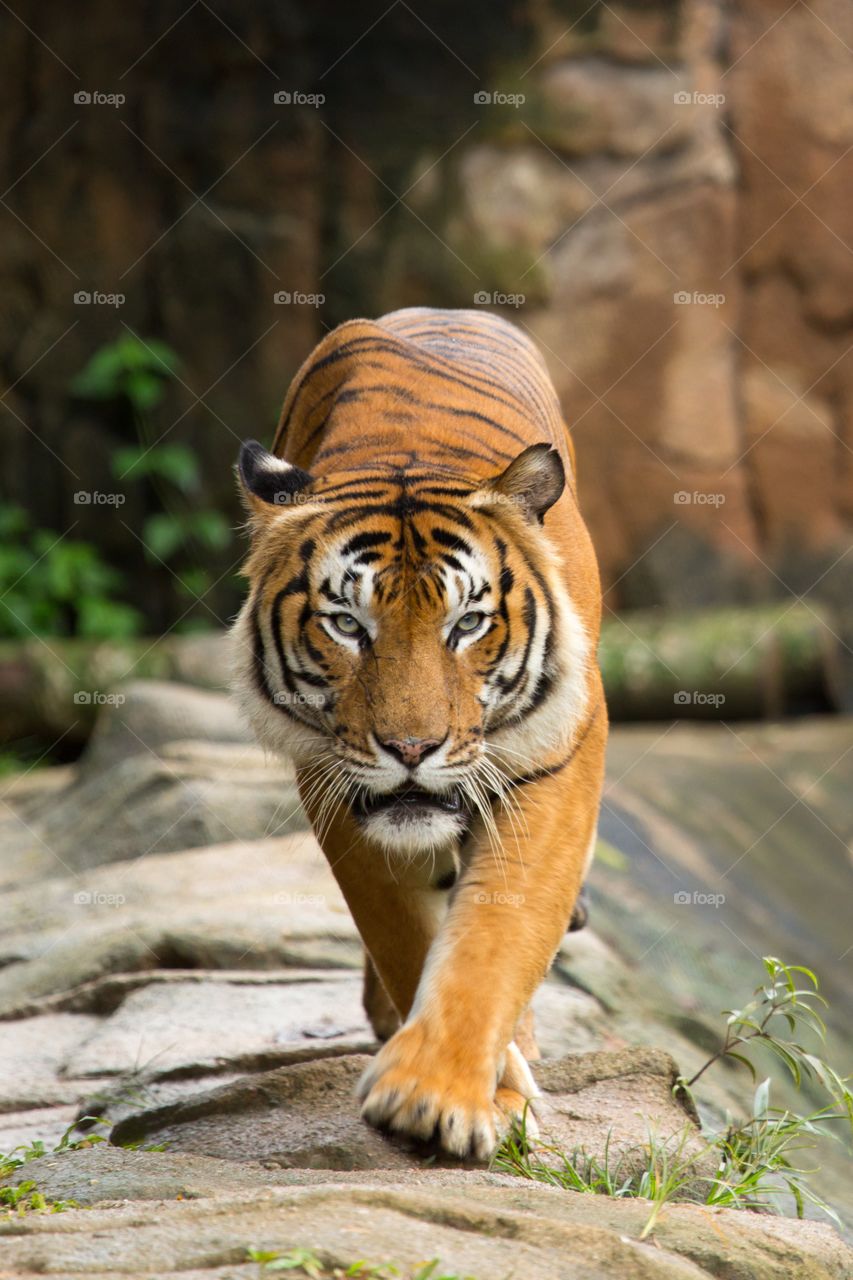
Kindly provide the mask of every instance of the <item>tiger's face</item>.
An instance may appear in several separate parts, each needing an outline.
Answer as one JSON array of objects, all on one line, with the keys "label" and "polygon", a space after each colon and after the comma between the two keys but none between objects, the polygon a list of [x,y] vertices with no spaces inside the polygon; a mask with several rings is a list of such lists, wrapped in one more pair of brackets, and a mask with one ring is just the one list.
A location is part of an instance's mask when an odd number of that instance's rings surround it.
[{"label": "tiger's face", "polygon": [[325,811],[346,803],[368,837],[387,850],[406,853],[436,849],[458,838],[511,777],[536,769],[536,756],[568,728],[556,724],[548,703],[555,686],[585,675],[585,661],[540,519],[564,487],[560,458],[545,445],[528,449],[496,481],[467,489],[457,481],[412,473],[338,474],[315,480],[250,443],[241,454],[240,474],[256,532],[247,570],[253,588],[236,627],[239,683],[260,740],[296,759],[307,782],[327,792]]}]

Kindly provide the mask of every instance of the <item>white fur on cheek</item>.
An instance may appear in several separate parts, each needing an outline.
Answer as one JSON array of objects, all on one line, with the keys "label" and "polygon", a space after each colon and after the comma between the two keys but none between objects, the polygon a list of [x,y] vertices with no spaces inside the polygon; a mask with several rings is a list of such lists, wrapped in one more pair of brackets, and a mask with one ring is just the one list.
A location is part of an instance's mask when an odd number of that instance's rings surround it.
[{"label": "white fur on cheek", "polygon": [[254,671],[254,650],[251,626],[251,596],[245,603],[228,636],[230,664],[232,674],[231,687],[260,744],[269,750],[299,763],[312,757],[327,745],[327,735],[291,718],[258,691]]},{"label": "white fur on cheek", "polygon": [[486,736],[487,744],[507,748],[507,757],[500,757],[508,772],[527,773],[551,753],[568,750],[583,722],[589,703],[594,657],[588,635],[567,592],[560,582],[551,581],[550,585],[554,602],[555,614],[552,623],[557,642],[554,658],[557,671],[555,684],[541,706],[526,716],[518,724],[510,724]]}]

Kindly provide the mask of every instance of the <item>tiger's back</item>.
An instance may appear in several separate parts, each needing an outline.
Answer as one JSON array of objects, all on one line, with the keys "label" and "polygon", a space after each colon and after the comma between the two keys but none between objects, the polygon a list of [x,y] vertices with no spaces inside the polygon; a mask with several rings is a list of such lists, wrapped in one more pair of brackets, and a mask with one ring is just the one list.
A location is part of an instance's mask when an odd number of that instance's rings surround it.
[{"label": "tiger's back", "polygon": [[516,327],[486,311],[410,308],[392,312],[376,321],[353,320],[338,327],[322,341],[296,375],[284,406],[272,449],[275,454],[316,473],[341,467],[374,466],[381,447],[383,464],[430,465],[476,479],[492,473],[527,445],[547,441],[560,452],[570,476],[574,470],[573,450],[547,369],[535,345]]}]

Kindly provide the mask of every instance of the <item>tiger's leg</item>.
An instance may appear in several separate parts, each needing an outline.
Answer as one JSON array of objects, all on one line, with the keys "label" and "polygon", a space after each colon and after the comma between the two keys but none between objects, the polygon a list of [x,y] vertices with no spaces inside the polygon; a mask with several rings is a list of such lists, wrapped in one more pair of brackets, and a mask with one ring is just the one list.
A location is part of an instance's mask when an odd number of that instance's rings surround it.
[{"label": "tiger's leg", "polygon": [[327,824],[319,822],[322,799],[311,786],[303,786],[300,770],[296,771],[304,806],[314,826],[322,825],[322,847],[336,880],[346,900],[366,950],[364,993],[365,1009],[378,1038],[383,1039],[383,1029],[391,1036],[411,1008],[428,952],[445,915],[447,894],[432,887],[426,864],[389,863],[384,853],[366,842],[350,812],[341,807]]},{"label": "tiger's leg", "polygon": [[537,1060],[541,1057],[535,1037],[535,1029],[533,1009],[528,1006],[520,1018],[515,1031],[514,1040],[527,1061]]},{"label": "tiger's leg", "polygon": [[365,952],[363,992],[363,1005],[371,1026],[377,1038],[383,1042],[389,1039],[400,1027],[400,1016],[384,986],[369,953]]},{"label": "tiger's leg", "polygon": [[[606,720],[601,702],[583,729],[570,760],[558,771],[526,784],[515,793],[525,817],[517,840],[508,818],[496,818],[503,848],[500,862],[495,858],[484,835],[479,838],[424,971],[411,1012],[403,1026],[379,1052],[360,1082],[364,1116],[375,1124],[426,1137],[437,1128],[444,1148],[458,1155],[490,1156],[507,1110],[518,1110],[536,1092],[520,1054],[511,1042],[518,1022],[550,965],[563,936],[584,876],[596,822],[603,776]],[[499,1080],[502,1092],[496,1108],[495,1095]]]},{"label": "tiger's leg", "polygon": [[[383,854],[363,841],[350,815],[339,812],[323,834],[323,847],[366,948],[363,995],[365,1008],[378,1039],[386,1040],[393,1036],[411,1009],[429,950],[447,914],[447,891],[433,888],[426,864],[390,866]],[[510,1089],[513,1097],[524,1091],[524,1082],[532,1083],[522,1052],[512,1046],[501,1084]],[[305,788],[305,808],[313,822],[316,818],[311,788]]]}]

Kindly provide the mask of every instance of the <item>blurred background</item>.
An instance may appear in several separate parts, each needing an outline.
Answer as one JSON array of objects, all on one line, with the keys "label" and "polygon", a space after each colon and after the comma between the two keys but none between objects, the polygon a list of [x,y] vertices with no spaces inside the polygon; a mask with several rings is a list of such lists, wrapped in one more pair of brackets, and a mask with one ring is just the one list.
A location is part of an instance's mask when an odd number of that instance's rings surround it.
[{"label": "blurred background", "polygon": [[[8,533],[42,563],[5,597],[5,634],[120,635],[223,624],[237,608],[238,512],[231,470],[240,438],[269,439],[289,379],[319,337],[342,320],[410,305],[489,306],[526,328],[545,354],[577,445],[583,499],[611,611],[784,601],[844,612],[853,596],[853,363],[851,16],[845,4],[750,0],[732,7],[700,0],[628,4],[542,3],[436,4],[423,16],[407,4],[150,3],[126,12],[89,0],[87,20],[32,8],[4,16],[1,345],[4,353],[2,496]],[[73,602],[57,588],[71,574],[85,588]],[[3,564],[4,591],[25,565]],[[834,628],[850,639],[849,616]]]},{"label": "blurred background", "polygon": [[[590,952],[568,976],[606,1011],[590,1040],[614,1034],[613,1011],[640,1007],[627,988],[629,968],[655,993],[655,1020],[624,1023],[687,1058],[715,1038],[708,1019],[759,981],[766,952],[818,967],[842,1029],[853,1008],[849,976],[853,665],[853,10],[842,0],[473,1],[468,4],[154,2],[128,7],[88,0],[84,22],[75,7],[3,6],[0,376],[0,708],[8,880],[14,884],[230,841],[264,839],[281,828],[277,787],[226,753],[251,750],[226,703],[221,634],[240,605],[243,546],[232,468],[242,438],[269,440],[289,379],[319,338],[341,321],[411,305],[491,308],[525,329],[546,357],[577,446],[581,500],[601,562],[606,617],[601,653],[614,731],[592,913],[607,959]],[[56,916],[56,937],[102,935],[108,916]],[[173,932],[156,962],[203,963]],[[10,953],[23,964],[34,954],[20,937]],[[57,940],[56,970],[76,971]]]}]

